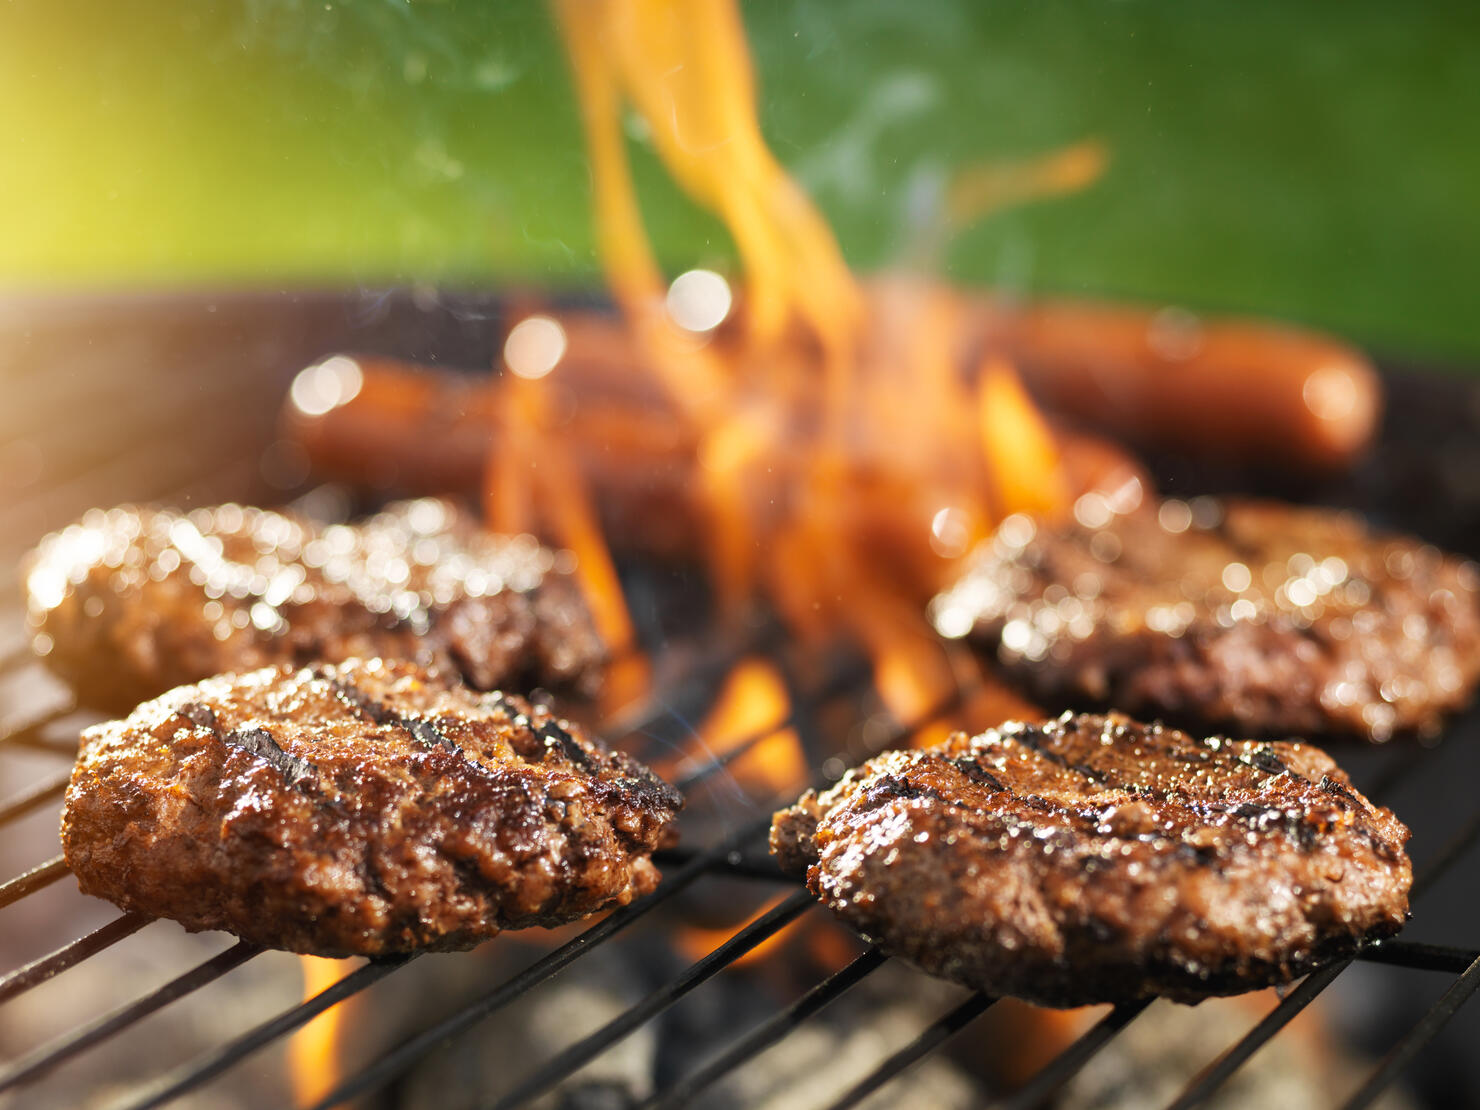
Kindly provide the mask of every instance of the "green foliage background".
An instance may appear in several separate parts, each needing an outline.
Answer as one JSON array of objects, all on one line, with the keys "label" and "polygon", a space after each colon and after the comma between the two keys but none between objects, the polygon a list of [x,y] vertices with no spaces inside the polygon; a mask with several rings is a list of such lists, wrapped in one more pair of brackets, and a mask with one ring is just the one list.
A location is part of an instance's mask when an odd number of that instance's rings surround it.
[{"label": "green foliage background", "polygon": [[[1089,135],[1104,139],[1114,155],[1107,177],[1087,193],[1003,212],[956,237],[940,262],[955,279],[1033,289],[1175,300],[1192,306],[1263,313],[1329,326],[1386,349],[1461,359],[1480,354],[1475,302],[1480,227],[1480,5],[1084,0],[1011,3],[962,0],[754,0],[744,7],[760,74],[764,127],[776,150],[814,193],[859,268],[883,267],[905,255],[949,175],[973,164],[1028,156]],[[516,279],[564,286],[598,281],[587,212],[588,177],[564,59],[543,6],[535,0],[128,0],[0,0],[0,286],[11,289],[338,285],[420,281],[489,286]],[[665,262],[675,268],[732,258],[724,232],[680,198],[638,141],[638,167],[651,228]]]}]

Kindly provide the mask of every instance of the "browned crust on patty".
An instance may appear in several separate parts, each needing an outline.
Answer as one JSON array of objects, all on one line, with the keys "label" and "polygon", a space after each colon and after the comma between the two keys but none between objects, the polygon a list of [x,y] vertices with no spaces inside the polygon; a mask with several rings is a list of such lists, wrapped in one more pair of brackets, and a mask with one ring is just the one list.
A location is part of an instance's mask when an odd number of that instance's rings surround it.
[{"label": "browned crust on patty", "polygon": [[932,604],[932,619],[943,634],[971,636],[1041,699],[1063,704],[1094,704],[1252,736],[1355,735],[1382,742],[1395,734],[1437,732],[1444,715],[1468,703],[1480,678],[1480,574],[1475,566],[1410,538],[1376,533],[1351,514],[1270,503],[1200,498],[1190,505],[1175,500],[1116,514],[1100,498],[1065,525],[1037,527],[1017,517],[983,548],[961,580]]},{"label": "browned crust on patty", "polygon": [[404,662],[352,661],[303,669],[269,668],[176,689],[122,719],[87,729],[66,798],[61,832],[66,858],[82,889],[129,910],[176,919],[191,930],[224,929],[260,944],[326,955],[377,955],[415,950],[466,948],[506,928],[561,924],[648,892],[659,877],[650,858],[681,805],[680,795],[633,758],[605,748],[568,723],[513,696],[472,691],[453,678]]},{"label": "browned crust on patty", "polygon": [[861,765],[824,793],[810,792],[772,822],[772,851],[835,913],[885,950],[933,973],[980,989],[1052,1006],[1124,1001],[1159,995],[1189,1001],[1286,982],[1325,961],[1353,952],[1362,942],[1398,932],[1406,918],[1412,867],[1403,847],[1410,833],[1390,812],[1362,798],[1328,756],[1307,744],[1201,739],[1124,716],[1069,715],[1043,724],[1011,723],[971,738],[962,732],[937,748],[886,753]]},{"label": "browned crust on patty", "polygon": [[358,524],[323,526],[286,514],[230,504],[188,513],[129,507],[94,512],[42,542],[27,565],[30,623],[49,667],[72,685],[86,702],[120,712],[179,684],[273,664],[383,657],[454,667],[479,689],[544,687],[590,693],[599,682],[602,646],[564,558],[526,538],[484,533],[476,520],[446,501],[426,499],[396,504]]}]

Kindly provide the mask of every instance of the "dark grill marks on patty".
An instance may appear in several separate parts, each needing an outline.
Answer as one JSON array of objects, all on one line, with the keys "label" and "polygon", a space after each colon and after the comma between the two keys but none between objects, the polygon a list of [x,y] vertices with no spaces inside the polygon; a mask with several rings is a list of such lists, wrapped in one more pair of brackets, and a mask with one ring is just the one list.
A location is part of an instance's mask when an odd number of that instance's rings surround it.
[{"label": "dark grill marks on patty", "polygon": [[670,834],[681,797],[641,764],[584,736],[579,729],[512,695],[477,693],[446,674],[404,662],[352,661],[303,669],[269,668],[176,689],[120,720],[87,729],[67,797],[62,829],[66,857],[84,892],[107,898],[127,909],[176,919],[190,929],[227,929],[258,943],[326,956],[469,947],[505,928],[564,923],[647,892],[658,880],[650,853]]},{"label": "dark grill marks on patty", "polygon": [[1021,517],[1010,518],[974,558],[963,578],[931,606],[936,629],[948,636],[966,636],[994,653],[1009,671],[1046,702],[1093,703],[1251,735],[1352,734],[1380,741],[1401,733],[1433,733],[1447,714],[1467,704],[1480,678],[1480,569],[1415,540],[1373,532],[1354,517],[1333,511],[1238,500],[1169,501],[1116,513],[1102,497],[1087,495],[1068,524],[1040,527]]},{"label": "dark grill marks on patty", "polygon": [[142,507],[97,511],[43,541],[27,565],[30,623],[46,663],[92,704],[123,710],[172,687],[219,673],[238,673],[276,663],[299,665],[357,657],[398,658],[456,668],[472,686],[594,690],[603,650],[568,566],[570,556],[541,548],[527,537],[502,537],[483,532],[474,519],[443,500],[399,503],[358,524],[322,526],[289,515],[231,504],[184,514]]},{"label": "dark grill marks on patty", "polygon": [[935,973],[987,991],[1063,1006],[1165,995],[1187,1001],[1284,982],[1371,939],[1396,933],[1405,919],[1411,866],[1403,847],[1409,832],[1389,812],[1364,800],[1327,756],[1309,745],[1195,737],[1124,716],[1068,715],[1039,725],[1011,723],[973,738],[959,733],[938,748],[883,754],[849,773],[828,792],[811,792],[773,819],[772,849],[785,870],[806,875],[809,888],[851,925],[886,950]]},{"label": "dark grill marks on patty", "polygon": [[325,681],[339,699],[366,719],[376,724],[393,725],[406,731],[426,747],[439,746],[449,751],[459,751],[456,743],[439,730],[435,722],[418,717],[403,715],[390,706],[374,699],[349,679],[337,677],[330,668],[322,666],[313,669],[314,677]]},{"label": "dark grill marks on patty", "polygon": [[179,711],[181,715],[222,743],[244,750],[265,760],[280,772],[289,786],[317,776],[317,769],[308,761],[291,755],[282,749],[270,732],[264,728],[254,727],[227,731],[221,727],[214,711],[207,705],[191,701],[181,706]]}]

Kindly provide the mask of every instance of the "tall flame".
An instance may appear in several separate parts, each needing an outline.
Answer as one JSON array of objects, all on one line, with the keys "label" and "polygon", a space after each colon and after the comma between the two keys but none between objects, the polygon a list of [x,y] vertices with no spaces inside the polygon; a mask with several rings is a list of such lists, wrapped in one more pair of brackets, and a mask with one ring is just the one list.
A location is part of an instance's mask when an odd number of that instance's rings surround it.
[{"label": "tall flame", "polygon": [[[314,1018],[295,1034],[288,1044],[288,1069],[295,1105],[310,1105],[317,1102],[334,1087],[340,1078],[338,1057],[339,1035],[348,1003],[342,1002]],[[349,971],[353,959],[328,959],[305,955],[299,957],[303,976],[303,1000],[308,1001],[333,985]]]},{"label": "tall flame", "polygon": [[[585,373],[616,379],[619,366],[648,372],[647,387],[615,391],[658,415],[641,418],[575,402],[559,382],[570,338],[559,320],[534,312],[507,334],[501,380],[477,406],[496,427],[483,483],[487,521],[500,532],[542,534],[566,548],[610,656],[603,710],[609,715],[646,693],[651,673],[636,636],[589,482],[597,451],[638,443],[651,462],[672,451],[686,466],[679,511],[695,519],[722,614],[741,624],[751,602],[765,600],[810,644],[844,635],[869,650],[882,699],[902,724],[932,709],[951,677],[920,613],[968,549],[1011,513],[1052,514],[1068,499],[1059,446],[1007,364],[967,345],[973,310],[954,292],[923,280],[858,283],[824,219],[768,149],[757,120],[755,77],[735,0],[551,0],[572,64],[592,168],[597,239],[610,284],[632,341],[615,357],[593,332],[577,343]],[[668,285],[648,240],[627,154],[624,112],[640,114],[658,153],[682,188],[722,218],[733,236],[744,272],[744,296],[734,298],[721,275],[695,271]],[[961,176],[943,198],[939,230],[950,231],[1005,203],[1077,189],[1100,173],[1105,151],[1090,141],[1017,166],[980,166]]]},{"label": "tall flame", "polygon": [[797,731],[787,725],[792,710],[784,679],[772,664],[758,657],[741,660],[727,676],[708,715],[698,730],[703,759],[726,760],[731,775],[740,783],[764,786],[763,798],[797,792],[806,782],[808,766]]},{"label": "tall flame", "polygon": [[[961,300],[924,283],[899,283],[873,299],[855,281],[824,219],[767,148],[757,119],[755,79],[735,0],[551,0],[572,64],[592,165],[597,239],[612,290],[660,383],[694,434],[711,572],[723,610],[734,615],[755,593],[766,592],[794,629],[817,640],[846,628],[870,650],[881,695],[896,718],[919,717],[950,687],[950,672],[919,620],[919,607],[954,560],[1010,513],[1053,514],[1066,500],[1057,447],[1009,365],[993,359],[977,377],[963,373]],[[628,106],[642,117],[659,156],[683,189],[725,221],[746,275],[738,329],[701,337],[677,324],[665,305],[665,282],[646,235],[629,162],[622,116]],[[945,221],[956,227],[1003,203],[1080,188],[1100,173],[1105,151],[1090,141],[1016,167],[982,167],[959,179],[946,200]],[[889,446],[862,460],[855,446],[861,439]]]},{"label": "tall flame", "polygon": [[[762,345],[776,344],[799,322],[821,343],[838,387],[850,361],[864,301],[823,218],[774,158],[764,140],[755,111],[755,83],[740,15],[732,0],[555,0],[555,7],[573,62],[595,178],[597,232],[612,289],[621,304],[645,332],[671,330],[658,312],[665,286],[645,236],[623,142],[620,113],[625,99],[645,118],[664,164],[692,197],[721,216],[733,235],[747,274],[747,316],[753,340]],[[697,371],[709,400],[727,393],[723,372],[701,357],[680,369],[680,380]]]},{"label": "tall flame", "polygon": [[[585,483],[569,453],[549,446],[558,437],[543,380],[563,359],[566,343],[563,327],[551,318],[537,316],[526,318],[509,334],[503,356],[509,374],[497,406],[501,450],[489,453],[485,483],[485,518],[493,529],[507,534],[533,533],[542,521],[575,558],[574,572],[598,630],[611,655],[603,691],[604,709],[610,715],[641,696],[650,679],[646,662],[637,652],[634,631],[610,551],[603,538]],[[543,519],[536,512],[536,504],[543,508]]]}]

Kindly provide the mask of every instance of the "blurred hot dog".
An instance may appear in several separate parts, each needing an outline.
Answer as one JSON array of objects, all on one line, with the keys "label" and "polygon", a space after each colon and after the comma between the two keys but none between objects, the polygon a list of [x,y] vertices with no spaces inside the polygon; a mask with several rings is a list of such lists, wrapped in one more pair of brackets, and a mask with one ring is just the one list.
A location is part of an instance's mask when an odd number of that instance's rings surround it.
[{"label": "blurred hot dog", "polygon": [[1177,309],[1153,309],[1043,300],[999,309],[985,303],[977,310],[985,342],[996,345],[1015,364],[1031,392],[1048,408],[1069,415],[1120,439],[1147,447],[1258,464],[1278,463],[1331,470],[1349,464],[1373,438],[1381,412],[1381,385],[1369,360],[1350,345],[1319,333],[1250,320],[1199,318]]},{"label": "blurred hot dog", "polygon": [[[501,423],[510,417],[501,403],[502,382],[489,376],[431,368],[377,357],[337,356],[318,365],[353,365],[354,389],[328,403],[303,405],[296,389],[283,410],[283,434],[305,450],[313,475],[380,496],[455,493],[478,499],[489,452],[499,443]],[[660,556],[686,556],[701,548],[704,524],[698,468],[699,438],[653,391],[633,390],[605,365],[596,368],[575,356],[575,347],[547,386],[557,392],[550,406],[561,414],[556,433],[590,483],[603,524],[614,545]],[[1145,481],[1144,471],[1122,449],[1096,436],[1054,429],[1065,486],[1072,491],[1117,489],[1131,481]],[[899,506],[913,496],[909,483],[919,477],[891,469],[881,443],[878,458],[866,453],[854,460],[861,480],[889,487],[879,499],[879,549],[912,549],[911,537],[891,536],[900,526]],[[780,447],[775,470],[803,469],[797,453],[808,449],[807,443]],[[929,513],[918,529],[924,535]]]}]

